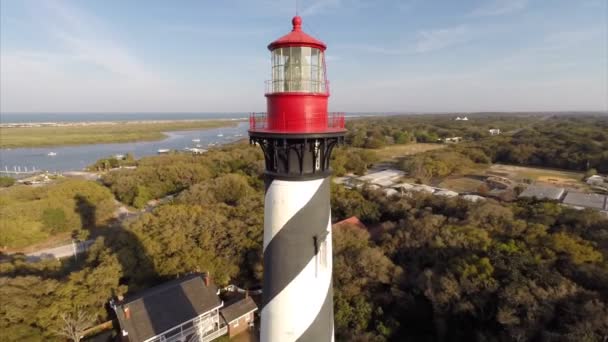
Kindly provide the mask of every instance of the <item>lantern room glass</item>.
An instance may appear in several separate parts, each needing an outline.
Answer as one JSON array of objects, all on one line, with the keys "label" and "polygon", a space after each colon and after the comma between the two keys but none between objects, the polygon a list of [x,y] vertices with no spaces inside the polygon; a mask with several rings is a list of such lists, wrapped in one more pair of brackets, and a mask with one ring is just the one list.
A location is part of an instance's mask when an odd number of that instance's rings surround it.
[{"label": "lantern room glass", "polygon": [[269,83],[267,91],[271,93],[280,92],[326,93],[325,64],[323,51],[319,49],[309,47],[298,46],[294,47],[285,47],[272,50],[272,79]]}]

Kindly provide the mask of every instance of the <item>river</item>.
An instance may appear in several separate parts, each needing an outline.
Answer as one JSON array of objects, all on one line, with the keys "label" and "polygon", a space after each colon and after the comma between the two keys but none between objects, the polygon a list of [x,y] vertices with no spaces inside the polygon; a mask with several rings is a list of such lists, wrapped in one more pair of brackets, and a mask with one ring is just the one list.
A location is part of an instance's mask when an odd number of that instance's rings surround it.
[{"label": "river", "polygon": [[[132,142],[128,143],[94,144],[85,145],[31,148],[0,149],[0,171],[12,171],[18,166],[23,172],[26,167],[28,171],[33,169],[57,172],[81,170],[99,159],[119,154],[131,153],[137,158],[157,154],[159,149],[183,150],[187,147],[196,147],[197,144],[206,150],[210,147],[233,142],[247,137],[247,131],[249,122],[241,122],[236,126],[211,129],[164,132],[168,136],[165,140]],[[50,157],[49,152],[57,154]],[[201,141],[192,141],[197,139]]]}]

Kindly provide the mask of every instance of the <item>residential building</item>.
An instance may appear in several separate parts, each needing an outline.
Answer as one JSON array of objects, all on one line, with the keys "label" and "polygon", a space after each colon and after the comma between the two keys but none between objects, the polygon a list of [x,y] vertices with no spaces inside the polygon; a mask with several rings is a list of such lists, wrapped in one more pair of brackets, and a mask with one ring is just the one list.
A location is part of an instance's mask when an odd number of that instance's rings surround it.
[{"label": "residential building", "polygon": [[245,297],[228,304],[224,308],[220,309],[220,314],[228,326],[228,336],[231,338],[253,327],[254,323],[254,312],[258,309],[256,304],[250,296],[246,295]]},{"label": "residential building", "polygon": [[348,225],[355,226],[359,228],[364,230],[368,230],[368,228],[365,224],[360,221],[358,217],[354,216],[353,215],[352,217],[345,219],[334,224],[333,225],[334,228],[343,226]]},{"label": "residential building", "polygon": [[[247,308],[246,313],[238,308],[224,307],[224,302],[220,299],[218,288],[213,284],[208,276],[197,273],[167,282],[116,302],[112,300],[110,304],[116,314],[120,327],[121,341],[138,342],[202,342],[211,341],[218,337],[226,334],[232,329],[234,335],[242,330],[234,323],[243,321],[247,323],[253,321],[251,314],[258,308],[253,309],[250,300],[238,306]],[[225,317],[230,317],[229,323]],[[227,311],[225,315],[220,314]]]}]

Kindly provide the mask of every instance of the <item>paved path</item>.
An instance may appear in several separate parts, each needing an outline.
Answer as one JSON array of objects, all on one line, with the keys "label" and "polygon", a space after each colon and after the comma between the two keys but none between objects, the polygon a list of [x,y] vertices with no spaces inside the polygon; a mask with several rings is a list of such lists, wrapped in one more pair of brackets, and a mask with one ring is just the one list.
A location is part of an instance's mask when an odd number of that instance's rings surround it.
[{"label": "paved path", "polygon": [[85,241],[75,242],[71,244],[61,246],[42,250],[26,254],[26,260],[32,262],[40,261],[46,259],[53,259],[51,258],[59,259],[73,256],[81,253],[87,250],[93,244],[94,240],[87,240]]}]

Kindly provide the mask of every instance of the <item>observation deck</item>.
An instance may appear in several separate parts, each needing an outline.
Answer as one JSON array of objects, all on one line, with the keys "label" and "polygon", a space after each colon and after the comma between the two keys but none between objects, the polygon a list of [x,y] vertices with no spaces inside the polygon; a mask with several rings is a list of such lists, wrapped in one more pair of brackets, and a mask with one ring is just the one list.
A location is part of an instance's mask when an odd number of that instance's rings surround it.
[{"label": "observation deck", "polygon": [[292,117],[285,115],[273,118],[264,113],[251,113],[249,121],[250,125],[249,132],[253,134],[278,134],[282,135],[299,134],[304,134],[308,135],[313,134],[325,135],[345,132],[345,114],[342,112],[322,112],[312,114],[305,117]]}]

